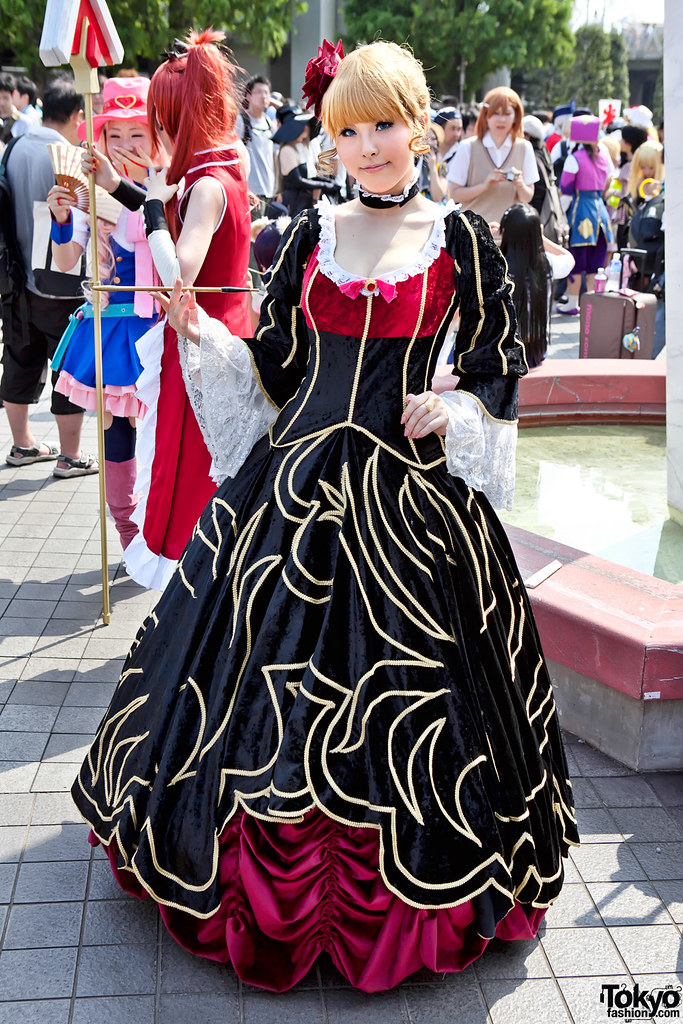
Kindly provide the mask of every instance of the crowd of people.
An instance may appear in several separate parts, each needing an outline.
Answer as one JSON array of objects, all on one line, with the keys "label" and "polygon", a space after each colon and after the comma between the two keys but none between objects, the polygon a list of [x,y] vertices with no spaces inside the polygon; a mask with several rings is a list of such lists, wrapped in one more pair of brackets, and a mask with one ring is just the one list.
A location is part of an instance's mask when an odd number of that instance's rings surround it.
[{"label": "crowd of people", "polygon": [[[568,773],[549,678],[522,578],[494,507],[509,507],[514,486],[518,380],[546,356],[555,283],[569,280],[569,309],[610,253],[617,214],[621,223],[664,184],[660,144],[621,130],[630,176],[619,178],[596,116],[573,109],[527,115],[512,88],[491,89],[477,109],[433,104],[421,65],[407,49],[378,41],[348,54],[325,41],[306,70],[305,107],[272,92],[268,79],[257,75],[240,90],[235,68],[210,30],[177,42],[150,80],[135,74],[105,79],[94,125],[95,147],[82,149],[82,167],[104,191],[95,240],[103,283],[112,289],[102,313],[107,498],[131,577],[164,593],[138,632],[114,696],[71,792],[124,890],[156,902],[169,933],[193,953],[231,964],[248,983],[278,991],[296,984],[324,952],[355,987],[370,991],[391,987],[418,969],[461,971],[494,939],[531,939],[562,887],[563,859],[578,840]],[[72,149],[83,141],[83,98],[65,78],[44,90],[40,122],[28,83],[0,79],[0,102],[12,123],[3,157],[12,222],[0,224],[19,268],[3,298],[3,375],[0,391],[13,435],[11,466],[54,460],[56,477],[98,472],[97,462],[79,448],[83,411],[95,405],[93,310],[84,264],[90,225],[68,182],[54,183],[54,147]],[[27,413],[45,383],[50,357],[60,450],[36,440]],[[47,214],[47,246],[35,246],[41,203]],[[450,387],[433,385],[439,362],[449,366]]]},{"label": "crowd of people", "polygon": [[[528,264],[515,259],[515,302],[519,323],[545,324],[541,334],[522,335],[534,367],[544,360],[550,340],[551,313],[578,316],[580,293],[593,288],[595,272],[607,267],[614,251],[641,245],[643,241],[628,235],[634,212],[664,187],[663,148],[649,110],[640,104],[604,127],[589,108],[578,108],[573,104],[526,114],[520,96],[509,87],[491,89],[480,104],[457,105],[449,98],[431,105],[427,152],[416,156],[416,171],[420,192],[439,204],[453,201],[484,216],[499,241],[499,222],[515,203],[536,210],[541,236],[535,254],[546,279],[542,288],[538,286],[539,266],[533,272],[520,269]],[[246,112],[237,128],[252,158],[250,186],[260,200],[259,214],[293,215],[324,196],[338,204],[353,197],[353,181],[336,159],[323,174],[318,161],[327,144],[313,115],[271,90],[269,79],[259,75],[246,83]],[[624,284],[655,290],[663,300],[663,232],[656,251],[638,265],[628,261]],[[530,244],[521,225],[530,225],[533,215],[526,209],[507,221],[509,252]],[[548,242],[565,250],[564,258],[551,264]],[[631,175],[633,155],[646,142],[641,151]],[[660,330],[655,356],[665,341]],[[591,224],[591,235],[586,236],[586,211]],[[268,218],[256,224],[255,234],[268,222]]]}]

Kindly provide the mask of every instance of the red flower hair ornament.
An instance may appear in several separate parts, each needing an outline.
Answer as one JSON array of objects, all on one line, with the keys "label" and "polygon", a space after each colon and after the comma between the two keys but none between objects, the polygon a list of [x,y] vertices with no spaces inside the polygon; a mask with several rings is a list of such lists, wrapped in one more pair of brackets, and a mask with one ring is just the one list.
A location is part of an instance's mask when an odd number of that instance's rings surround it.
[{"label": "red flower hair ornament", "polygon": [[302,93],[307,109],[314,105],[315,116],[320,119],[322,99],[334,76],[344,56],[341,38],[335,46],[325,39],[318,49],[318,56],[308,61]]}]

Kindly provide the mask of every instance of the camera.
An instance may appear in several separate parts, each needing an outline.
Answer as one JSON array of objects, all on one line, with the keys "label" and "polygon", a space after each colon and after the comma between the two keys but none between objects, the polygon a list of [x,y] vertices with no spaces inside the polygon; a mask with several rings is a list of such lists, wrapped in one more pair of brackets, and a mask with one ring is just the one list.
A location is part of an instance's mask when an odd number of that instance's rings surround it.
[{"label": "camera", "polygon": [[517,168],[510,168],[506,173],[506,180],[510,182],[514,181],[515,178],[518,172]]}]

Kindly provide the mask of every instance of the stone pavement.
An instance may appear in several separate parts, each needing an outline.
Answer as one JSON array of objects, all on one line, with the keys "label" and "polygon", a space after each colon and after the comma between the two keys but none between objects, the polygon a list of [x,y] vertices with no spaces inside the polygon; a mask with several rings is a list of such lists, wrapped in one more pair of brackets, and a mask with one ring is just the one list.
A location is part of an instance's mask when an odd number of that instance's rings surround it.
[{"label": "stone pavement", "polygon": [[553,303],[553,311],[551,315],[550,343],[548,347],[547,359],[579,358],[579,317],[571,317],[555,312]]},{"label": "stone pavement", "polygon": [[[480,961],[459,975],[443,976],[421,973],[390,993],[367,996],[349,988],[330,964],[323,964],[292,992],[276,997],[240,984],[230,970],[188,955],[167,936],[154,907],[125,896],[114,882],[102,851],[91,849],[67,792],[114,688],[123,659],[139,624],[156,599],[125,577],[114,532],[110,532],[112,620],[108,627],[101,625],[97,478],[53,480],[49,463],[18,470],[2,465],[0,474],[0,1024],[299,1024],[481,1024],[608,1024],[608,1004],[600,1001],[602,985],[626,986],[610,990],[625,1000],[635,985],[650,990],[683,984],[683,780],[674,774],[638,776],[568,735],[568,753],[584,846],[573,852],[562,896],[548,914],[538,941],[509,944],[493,943]],[[56,441],[55,425],[43,400],[31,417],[39,438]],[[0,411],[0,454],[3,458],[10,444],[6,419]],[[94,450],[94,417],[86,421],[86,447]]]}]

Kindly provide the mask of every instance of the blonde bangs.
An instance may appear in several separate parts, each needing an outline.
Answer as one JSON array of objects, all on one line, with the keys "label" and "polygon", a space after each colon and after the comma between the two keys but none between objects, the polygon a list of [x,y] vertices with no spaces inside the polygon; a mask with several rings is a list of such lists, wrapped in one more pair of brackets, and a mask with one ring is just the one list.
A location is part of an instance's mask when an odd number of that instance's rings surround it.
[{"label": "blonde bangs", "polygon": [[345,57],[323,99],[321,117],[324,128],[331,141],[345,128],[355,123],[402,120],[411,127],[424,122],[424,117],[429,105],[429,95],[421,67],[412,55],[396,44],[377,42],[359,48]]},{"label": "blonde bangs", "polygon": [[395,92],[385,80],[368,82],[363,80],[364,76],[348,76],[346,82],[340,81],[335,89],[330,88],[323,101],[322,116],[323,125],[330,138],[334,139],[344,128],[356,123],[368,122],[406,120],[405,112]]}]

